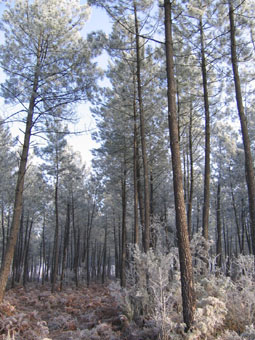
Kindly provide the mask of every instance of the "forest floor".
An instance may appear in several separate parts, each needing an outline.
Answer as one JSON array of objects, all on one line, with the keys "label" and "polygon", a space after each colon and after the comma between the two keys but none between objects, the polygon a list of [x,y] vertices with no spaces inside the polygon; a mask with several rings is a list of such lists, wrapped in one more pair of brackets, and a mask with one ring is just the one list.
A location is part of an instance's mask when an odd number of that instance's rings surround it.
[{"label": "forest floor", "polygon": [[101,285],[97,284],[90,287],[72,288],[68,287],[51,295],[50,286],[44,285],[29,285],[25,290],[22,286],[7,291],[5,297],[4,301],[0,306],[0,340],[14,339],[17,340],[44,340],[48,339],[57,340],[77,340],[81,339],[88,340],[97,340],[101,339],[108,340],[129,340],[156,339],[155,334],[149,333],[135,324],[129,322],[126,316],[122,314],[122,311],[116,300],[111,293],[108,285]]}]

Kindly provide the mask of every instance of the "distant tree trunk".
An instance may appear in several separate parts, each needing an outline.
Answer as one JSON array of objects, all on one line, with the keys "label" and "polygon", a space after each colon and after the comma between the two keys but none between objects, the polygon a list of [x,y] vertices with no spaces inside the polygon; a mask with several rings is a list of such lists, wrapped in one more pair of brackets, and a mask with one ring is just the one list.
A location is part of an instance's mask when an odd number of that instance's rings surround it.
[{"label": "distant tree trunk", "polygon": [[58,160],[57,162],[56,180],[55,185],[55,227],[54,240],[53,259],[52,285],[51,289],[52,293],[54,293],[56,288],[56,284],[58,271],[59,259],[59,222],[58,203],[58,184],[59,180],[58,167]]},{"label": "distant tree trunk", "polygon": [[193,201],[194,181],[194,173],[193,154],[193,143],[192,139],[193,129],[193,121],[192,102],[191,104],[190,110],[189,129],[189,153],[190,173],[190,182],[189,186],[188,203],[187,219],[189,236],[191,239],[192,235],[192,207]]},{"label": "distant tree trunk", "polygon": [[232,1],[229,0],[229,14],[230,26],[231,48],[231,59],[234,78],[235,89],[237,106],[241,127],[244,148],[245,160],[245,166],[247,187],[248,191],[251,232],[252,245],[253,255],[255,255],[255,184],[253,164],[249,135],[248,132],[246,116],[245,115],[242,97],[241,86],[238,67],[238,61],[236,47],[236,33],[234,17],[234,11]]},{"label": "distant tree trunk", "polygon": [[145,215],[143,239],[144,249],[145,253],[149,250],[150,240],[150,206],[149,183],[149,175],[147,155],[147,150],[145,134],[145,119],[144,114],[142,94],[141,75],[141,59],[140,52],[139,29],[139,25],[137,15],[136,5],[136,1],[133,2],[134,8],[135,25],[136,43],[136,54],[137,76],[137,85],[138,97],[140,120],[140,127],[141,143],[143,164],[144,176],[144,201]]},{"label": "distant tree trunk", "polygon": [[4,219],[5,221],[4,214],[4,207],[2,203],[1,212],[1,220],[2,236],[2,250],[1,263],[3,263],[5,252],[6,239],[5,232],[5,226]]},{"label": "distant tree trunk", "polygon": [[42,285],[44,285],[45,281],[45,280],[46,272],[45,274],[46,268],[46,252],[45,235],[45,213],[44,216],[42,230]]},{"label": "distant tree trunk", "polygon": [[211,151],[210,140],[210,119],[209,104],[208,89],[207,72],[205,51],[204,42],[204,31],[203,26],[202,17],[200,17],[200,23],[199,21],[200,31],[201,54],[202,60],[202,66],[201,64],[202,69],[203,89],[204,104],[205,116],[205,156],[204,179],[204,192],[203,215],[203,237],[208,241],[209,227],[209,221],[210,199],[210,155]]},{"label": "distant tree trunk", "polygon": [[239,220],[237,210],[235,198],[234,193],[233,186],[231,178],[231,173],[229,170],[230,178],[230,184],[231,194],[233,210],[234,210],[235,221],[237,232],[238,241],[240,250],[241,252],[241,244],[240,227]]},{"label": "distant tree trunk", "polygon": [[135,75],[133,75],[133,80],[134,94],[133,101],[134,127],[133,148],[133,169],[134,191],[134,244],[139,245],[139,225],[138,206],[138,184],[137,167],[139,166],[138,161],[138,138],[137,117],[136,96],[136,82]]},{"label": "distant tree trunk", "polygon": [[126,155],[124,155],[123,169],[122,188],[121,187],[122,193],[122,242],[121,263],[121,285],[122,287],[126,287],[126,272],[127,242],[127,236],[126,215],[127,206],[126,189],[127,172],[126,159]]},{"label": "distant tree trunk", "polygon": [[244,201],[242,198],[241,203],[242,208],[241,212],[241,216],[242,232],[242,246],[241,253],[244,254],[245,254],[245,239],[247,240],[248,252],[250,254],[252,253],[251,248],[250,236],[247,230],[246,214],[245,211]]},{"label": "distant tree trunk", "polygon": [[87,270],[87,286],[91,285],[90,284],[90,241],[92,228],[95,211],[96,206],[96,202],[94,199],[92,207],[92,209],[91,213],[89,208],[88,214],[87,231],[87,236],[86,245],[87,251],[86,249],[87,255],[87,262],[86,266]]},{"label": "distant tree trunk", "polygon": [[25,287],[28,281],[29,277],[29,269],[28,262],[29,248],[30,244],[31,234],[33,223],[33,219],[32,219],[29,224],[29,218],[28,220],[25,240],[24,251],[24,261],[23,278],[23,286]]},{"label": "distant tree trunk", "polygon": [[26,126],[21,156],[19,166],[18,175],[15,193],[15,198],[13,212],[13,217],[11,226],[10,235],[8,239],[4,260],[1,267],[0,274],[0,304],[3,300],[5,291],[10,271],[10,267],[13,260],[14,252],[19,230],[21,213],[22,213],[22,210],[24,183],[25,176],[28,157],[29,152],[30,140],[33,123],[33,117],[36,97],[37,93],[39,77],[39,72],[40,54],[38,49],[37,62],[33,85],[33,90],[30,99],[27,117],[26,122]]},{"label": "distant tree trunk", "polygon": [[67,206],[66,219],[64,235],[63,253],[62,258],[62,267],[60,283],[60,289],[62,292],[63,285],[64,273],[66,264],[67,252],[68,245],[69,241],[70,225],[70,205],[68,202]]},{"label": "distant tree trunk", "polygon": [[195,304],[196,306],[193,278],[192,260],[191,256],[188,231],[187,227],[186,212],[184,197],[182,177],[181,162],[178,133],[178,128],[176,112],[176,94],[174,72],[173,51],[172,28],[172,21],[171,16],[172,8],[170,0],[164,0],[165,20],[165,42],[166,54],[167,76],[168,90],[167,88],[168,102],[168,117],[170,137],[170,143],[172,156],[173,178],[175,202],[176,223],[178,242],[180,263],[181,277],[183,308],[183,317],[187,327],[186,326],[187,331],[192,325],[194,320]]},{"label": "distant tree trunk", "polygon": [[104,284],[106,279],[106,272],[107,256],[107,234],[108,224],[106,219],[105,227],[104,244],[103,251],[103,255],[102,253],[103,257],[102,270],[102,284]]},{"label": "distant tree trunk", "polygon": [[[22,269],[24,264],[24,213],[22,212],[21,216],[19,232],[17,242],[15,248],[13,262],[12,268],[13,266],[12,275],[12,286],[10,287],[14,288],[15,284],[15,282],[20,282],[21,280]],[[26,228],[25,232],[27,233],[29,221],[29,218],[27,218]],[[26,236],[25,234],[25,238],[26,240]]]},{"label": "distant tree trunk", "polygon": [[217,259],[216,257],[216,262],[218,267],[221,268],[222,264],[222,232],[221,213],[221,177],[219,174],[217,189],[217,195],[216,210],[217,230],[217,234],[216,251]]},{"label": "distant tree trunk", "polygon": [[118,278],[120,277],[120,263],[118,249],[118,240],[116,228],[115,216],[114,218],[113,225],[114,231],[113,229],[114,233],[114,242],[115,258],[115,277]]},{"label": "distant tree trunk", "polygon": [[75,212],[74,205],[74,201],[72,198],[72,220],[74,239],[74,255],[73,268],[74,270],[76,287],[80,286],[79,285],[78,268],[79,264],[80,242],[80,227],[75,225]]}]

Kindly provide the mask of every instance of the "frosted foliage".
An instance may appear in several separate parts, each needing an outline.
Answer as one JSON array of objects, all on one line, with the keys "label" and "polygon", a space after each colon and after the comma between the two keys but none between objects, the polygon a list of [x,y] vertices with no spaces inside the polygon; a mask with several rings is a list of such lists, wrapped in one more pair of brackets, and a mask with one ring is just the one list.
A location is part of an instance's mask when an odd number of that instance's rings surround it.
[{"label": "frosted foliage", "polygon": [[133,309],[133,313],[134,318],[138,317],[141,312],[148,314],[155,322],[161,333],[162,339],[167,339],[167,336],[176,329],[182,333],[184,329],[181,319],[181,295],[180,274],[178,270],[178,252],[176,248],[172,248],[172,251],[167,254],[163,252],[164,248],[158,247],[157,250],[150,249],[146,254],[142,252],[137,248],[133,248],[133,262],[127,274],[128,282],[130,286],[128,290],[129,297]]},{"label": "frosted foliage", "polygon": [[253,326],[255,322],[255,294],[254,271],[254,257],[241,255],[230,263],[230,276],[226,277],[223,273],[212,271],[214,259],[209,256],[212,241],[206,241],[199,232],[192,239],[191,246],[195,276],[195,287],[197,303],[194,325],[188,333],[184,332],[184,326],[182,316],[182,304],[178,250],[173,247],[167,251],[160,233],[160,223],[153,226],[157,236],[156,249],[151,249],[145,254],[137,248],[130,248],[133,261],[127,273],[128,288],[118,294],[123,307],[126,303],[128,316],[135,319],[142,315],[155,322],[159,332],[159,340],[215,340],[226,340],[255,339],[255,331]]},{"label": "frosted foliage", "polygon": [[194,3],[194,1],[190,1],[190,2],[187,6],[189,13],[193,16],[198,17],[203,16],[204,12],[205,12],[205,8],[202,8],[204,9],[198,7],[197,4]]},{"label": "frosted foliage", "polygon": [[[20,16],[24,18],[26,14],[30,15],[28,19],[30,24],[35,26],[33,28],[37,27],[37,31],[35,33],[48,31],[51,36],[63,34],[62,35],[66,40],[68,33],[68,37],[73,39],[77,38],[77,32],[82,29],[90,14],[90,7],[86,5],[80,6],[80,1],[76,0],[34,0],[33,3],[28,5],[27,1],[21,0],[16,0],[14,8],[15,13],[19,12]],[[13,12],[9,11],[13,8],[9,5],[9,10],[4,12],[3,19],[9,23]],[[74,29],[70,30],[70,29],[72,24]],[[20,21],[16,23],[20,26]]]},{"label": "frosted foliage", "polygon": [[16,0],[13,6],[9,4],[3,14],[2,29],[5,34],[5,42],[0,51],[0,64],[9,78],[5,82],[2,93],[6,100],[24,103],[29,102],[33,88],[35,77],[39,78],[38,85],[36,91],[37,97],[47,98],[47,105],[55,105],[60,98],[62,102],[71,102],[81,98],[81,92],[85,99],[93,85],[98,74],[94,64],[90,61],[94,53],[80,33],[90,13],[90,8],[86,5],[81,6],[78,0],[34,0],[33,2]]},{"label": "frosted foliage", "polygon": [[214,262],[214,259],[210,258],[209,253],[210,248],[213,244],[213,240],[206,240],[202,235],[202,231],[200,228],[199,232],[194,235],[191,241],[190,246],[193,259],[193,263],[194,273],[200,275],[203,273],[205,276],[210,268],[209,264]]},{"label": "frosted foliage", "polygon": [[238,330],[240,333],[244,331],[245,327],[255,323],[255,293],[254,270],[254,256],[246,256],[240,255],[231,265],[231,275],[233,282],[231,289],[226,290],[226,298],[228,310],[228,317],[227,315],[228,322],[234,325],[235,330]]},{"label": "frosted foliage", "polygon": [[254,340],[255,338],[255,329],[253,324],[249,326],[246,326],[245,331],[240,335],[239,335],[234,331],[230,331],[228,330],[218,337],[217,340]]},{"label": "frosted foliage", "polygon": [[207,335],[212,334],[218,330],[223,326],[226,314],[227,314],[227,309],[225,303],[214,297],[209,296],[205,298],[198,301],[197,308],[195,314],[195,319],[194,328],[192,332],[188,335],[187,339],[191,340],[200,339],[204,339]]}]

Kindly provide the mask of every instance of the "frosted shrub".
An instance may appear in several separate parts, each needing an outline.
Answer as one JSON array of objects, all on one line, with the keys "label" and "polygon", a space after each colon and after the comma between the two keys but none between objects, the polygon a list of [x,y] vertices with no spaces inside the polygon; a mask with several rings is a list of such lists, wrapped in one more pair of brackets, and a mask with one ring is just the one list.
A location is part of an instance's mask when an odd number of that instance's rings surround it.
[{"label": "frosted shrub", "polygon": [[[133,314],[135,319],[145,315],[156,322],[156,327],[160,329],[160,339],[170,339],[170,334],[175,334],[175,339],[182,339],[182,335],[184,328],[184,324],[182,324],[181,286],[180,279],[178,252],[177,248],[172,247],[170,253],[166,249],[166,244],[163,242],[159,224],[154,224],[154,235],[156,235],[156,249],[151,249],[145,254],[136,247],[129,249],[132,256],[132,262],[127,273],[128,291],[130,300],[133,307]],[[164,228],[161,225],[161,230]]]},{"label": "frosted shrub", "polygon": [[217,336],[217,340],[242,340],[242,339],[236,332],[227,330],[225,332],[218,337]]},{"label": "frosted shrub", "polygon": [[254,257],[241,255],[230,264],[230,277],[226,277],[221,271],[216,274],[213,265],[215,259],[209,257],[212,241],[207,242],[202,236],[200,232],[194,236],[191,245],[194,269],[194,279],[197,303],[194,325],[188,333],[184,332],[184,326],[182,316],[182,302],[178,250],[173,247],[168,250],[161,241],[161,234],[156,229],[157,240],[155,249],[151,249],[145,254],[137,248],[129,248],[132,255],[132,262],[127,273],[128,288],[125,292],[128,308],[135,319],[145,315],[144,320],[153,320],[159,330],[159,339],[164,340],[255,340],[255,330],[253,326],[255,322],[255,302]]},{"label": "frosted shrub", "polygon": [[249,326],[246,326],[245,331],[239,336],[236,332],[227,330],[222,335],[217,338],[217,340],[254,340],[255,338],[255,329],[253,324]]},{"label": "frosted shrub", "polygon": [[130,295],[127,289],[122,289],[119,283],[120,282],[111,282],[109,286],[110,294],[113,296],[121,310],[123,314],[125,314],[129,320],[132,320],[134,316],[133,306],[132,305],[130,299]]},{"label": "frosted shrub", "polygon": [[195,314],[195,319],[194,326],[191,332],[187,336],[187,340],[208,339],[215,339],[217,332],[221,329],[224,324],[225,317],[227,313],[227,309],[225,303],[221,301],[217,298],[209,296],[209,297],[199,300],[197,304],[197,308]]},{"label": "frosted shrub", "polygon": [[210,270],[210,263],[215,261],[210,258],[209,253],[210,248],[213,244],[213,240],[206,240],[202,235],[202,230],[200,229],[193,237],[190,243],[190,247],[193,260],[193,267],[194,275],[197,276],[201,277],[201,275],[202,275],[206,276]]},{"label": "frosted shrub", "polygon": [[254,256],[247,256],[241,255],[236,259],[235,259],[231,265],[231,277],[234,278],[231,288],[226,291],[226,298],[228,311],[227,320],[228,328],[229,328],[240,333],[244,332],[246,326],[249,326],[255,323],[255,293],[254,270]]},{"label": "frosted shrub", "polygon": [[255,329],[253,324],[249,326],[246,326],[245,331],[242,333],[241,338],[243,339],[250,340],[254,340],[255,338]]}]

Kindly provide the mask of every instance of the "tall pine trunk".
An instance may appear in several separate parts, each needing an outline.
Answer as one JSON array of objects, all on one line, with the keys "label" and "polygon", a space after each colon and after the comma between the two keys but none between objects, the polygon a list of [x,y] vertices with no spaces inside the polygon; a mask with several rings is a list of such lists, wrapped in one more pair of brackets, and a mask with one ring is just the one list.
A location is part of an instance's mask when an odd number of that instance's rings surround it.
[{"label": "tall pine trunk", "polygon": [[126,220],[127,208],[127,195],[126,191],[127,173],[126,155],[125,152],[126,152],[124,149],[123,175],[121,176],[123,176],[121,185],[122,197],[122,242],[121,263],[121,285],[122,287],[126,287],[126,271],[127,251],[127,224]]},{"label": "tall pine trunk", "polygon": [[139,25],[137,15],[136,3],[134,0],[134,11],[135,23],[136,45],[136,55],[137,77],[137,85],[138,99],[140,119],[140,125],[141,143],[143,164],[144,176],[144,223],[143,242],[144,250],[146,253],[149,249],[150,243],[150,206],[149,183],[149,175],[147,154],[147,150],[145,134],[145,120],[144,113],[142,96],[141,73],[141,59],[140,52],[139,29]]},{"label": "tall pine trunk", "polygon": [[[216,212],[217,232],[216,251],[217,259],[216,257],[216,262],[219,268],[221,268],[222,264],[222,232],[221,213],[221,176],[219,172],[219,174],[217,188],[217,193],[216,208]],[[221,172],[221,168],[220,166],[220,170]]]},{"label": "tall pine trunk", "polygon": [[137,119],[137,115],[136,94],[136,78],[134,73],[133,76],[133,86],[134,90],[133,105],[133,113],[134,125],[133,129],[134,133],[133,142],[133,169],[134,191],[134,244],[139,245],[139,226],[138,205],[138,184],[137,167],[139,166],[138,161],[138,136]]},{"label": "tall pine trunk", "polygon": [[55,187],[55,226],[54,241],[53,260],[53,266],[52,271],[53,269],[52,276],[52,285],[51,289],[52,293],[54,293],[56,288],[56,284],[58,271],[59,257],[59,222],[58,203],[58,183],[59,179],[58,170],[58,160],[57,162],[57,169]]},{"label": "tall pine trunk", "polygon": [[9,238],[7,243],[5,255],[2,264],[0,274],[0,304],[3,300],[5,291],[8,279],[10,272],[10,268],[13,260],[15,248],[18,236],[19,231],[20,221],[22,211],[23,197],[24,184],[26,169],[28,158],[31,134],[33,125],[33,117],[38,86],[39,79],[40,57],[40,43],[39,41],[37,60],[37,64],[35,68],[35,72],[32,93],[30,99],[27,117],[26,122],[26,126],[22,151],[19,166],[17,182],[15,192],[15,198],[13,211],[13,215]]},{"label": "tall pine trunk", "polygon": [[202,70],[203,90],[204,103],[205,117],[205,155],[204,178],[204,191],[203,214],[203,222],[202,220],[203,228],[203,235],[206,240],[208,240],[209,226],[209,220],[210,198],[210,148],[211,150],[210,143],[210,120],[209,103],[208,92],[207,73],[205,52],[204,41],[204,32],[202,18],[200,18],[199,26],[200,28],[200,34],[201,52],[202,62],[201,66]]},{"label": "tall pine trunk", "polygon": [[194,181],[194,175],[193,146],[192,133],[193,135],[193,117],[192,102],[191,102],[189,122],[189,151],[190,179],[188,195],[188,204],[187,219],[189,236],[191,239],[192,235],[192,211],[193,201]]},{"label": "tall pine trunk", "polygon": [[171,13],[172,9],[170,0],[164,0],[165,20],[165,38],[166,54],[167,76],[167,81],[168,87],[167,91],[168,101],[168,118],[170,137],[170,143],[172,158],[173,178],[175,202],[176,224],[178,241],[181,277],[183,309],[183,319],[186,324],[187,330],[191,327],[194,320],[195,304],[196,306],[193,278],[192,261],[190,249],[185,205],[183,187],[181,163],[180,150],[178,134],[178,127],[176,107],[176,93],[174,71],[172,29]]},{"label": "tall pine trunk", "polygon": [[255,184],[254,175],[253,162],[247,124],[243,103],[242,96],[240,79],[239,74],[237,54],[236,47],[236,39],[235,37],[236,33],[234,17],[234,11],[233,6],[231,1],[229,0],[229,14],[230,26],[231,48],[231,58],[234,80],[236,99],[237,106],[241,127],[244,148],[245,160],[245,166],[247,187],[248,191],[250,220],[252,245],[253,254],[255,255]]}]

